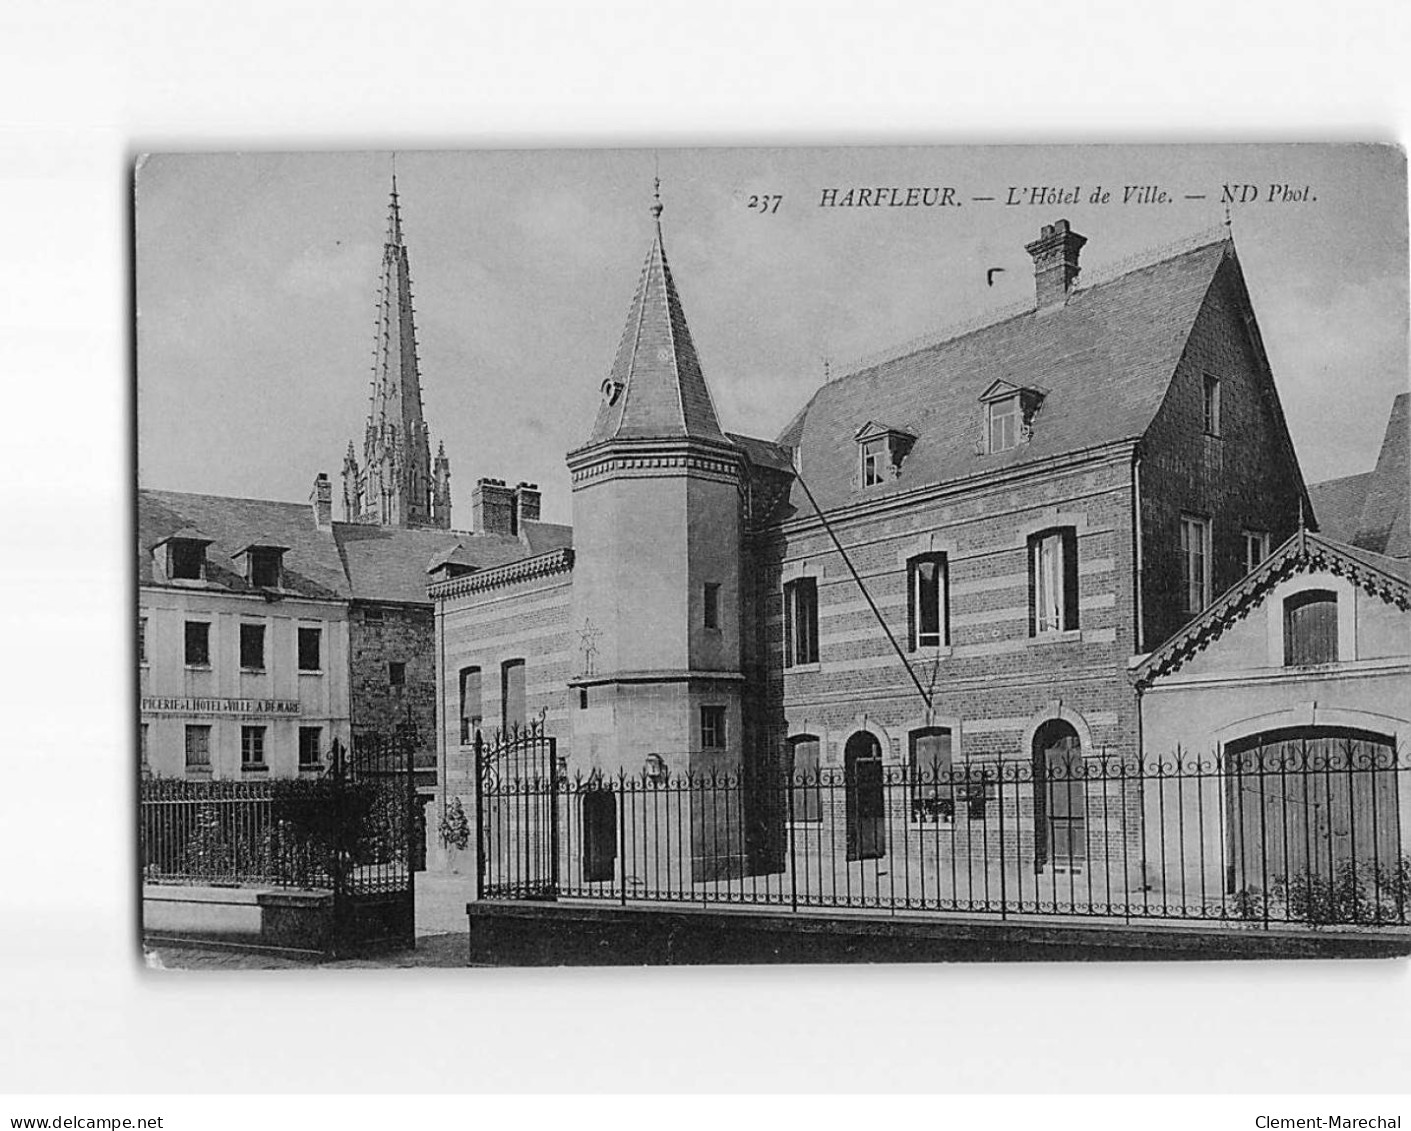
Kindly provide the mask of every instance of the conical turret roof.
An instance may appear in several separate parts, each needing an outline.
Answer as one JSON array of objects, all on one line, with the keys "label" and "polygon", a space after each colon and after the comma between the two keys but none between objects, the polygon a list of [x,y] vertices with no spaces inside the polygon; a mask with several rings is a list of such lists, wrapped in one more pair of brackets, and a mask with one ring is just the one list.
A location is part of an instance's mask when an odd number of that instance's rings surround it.
[{"label": "conical turret roof", "polygon": [[655,438],[692,437],[726,444],[663,248],[659,198],[652,206],[655,231],[624,330],[589,443],[595,444],[618,438]]}]

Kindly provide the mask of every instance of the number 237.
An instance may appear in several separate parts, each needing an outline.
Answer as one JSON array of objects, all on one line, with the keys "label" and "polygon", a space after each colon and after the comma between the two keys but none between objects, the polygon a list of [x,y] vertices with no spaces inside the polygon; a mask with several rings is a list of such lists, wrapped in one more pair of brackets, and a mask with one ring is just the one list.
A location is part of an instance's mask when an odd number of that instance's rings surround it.
[{"label": "number 237", "polygon": [[782,194],[753,194],[748,197],[747,208],[764,214],[776,214],[783,199]]}]

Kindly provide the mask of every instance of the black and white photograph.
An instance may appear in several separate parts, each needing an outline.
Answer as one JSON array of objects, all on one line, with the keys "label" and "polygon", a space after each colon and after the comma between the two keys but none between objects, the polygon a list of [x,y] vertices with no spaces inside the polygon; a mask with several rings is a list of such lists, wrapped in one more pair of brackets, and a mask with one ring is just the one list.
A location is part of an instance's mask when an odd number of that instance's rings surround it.
[{"label": "black and white photograph", "polygon": [[136,423],[136,820],[143,948],[151,965],[166,967],[595,965],[1366,957],[1411,951],[1411,538],[1408,527],[1406,158],[1393,146],[1286,144],[514,150],[143,154],[133,163]]},{"label": "black and white photograph", "polygon": [[1411,1106],[1411,256],[1408,252],[1409,7],[1390,0],[988,4],[353,0],[345,3],[14,0],[0,21],[0,371],[5,374],[3,771],[0,806],[0,1128],[63,1131],[807,1128],[894,1126],[929,1131],[1400,1131]]}]

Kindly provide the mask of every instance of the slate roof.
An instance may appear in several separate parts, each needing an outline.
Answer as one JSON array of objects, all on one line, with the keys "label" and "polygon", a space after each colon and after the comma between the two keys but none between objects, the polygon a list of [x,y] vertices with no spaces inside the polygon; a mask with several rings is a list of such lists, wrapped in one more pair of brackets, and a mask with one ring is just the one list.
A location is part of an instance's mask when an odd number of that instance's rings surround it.
[{"label": "slate roof", "polygon": [[790,449],[776,442],[734,433],[726,433],[727,438],[738,448],[742,450],[753,465],[777,471],[792,472],[793,468]]},{"label": "slate roof", "polygon": [[543,522],[523,522],[521,537],[432,529],[415,529],[335,522],[329,530],[317,529],[310,505],[143,489],[138,492],[138,578],[141,585],[160,584],[154,579],[152,548],[173,534],[196,531],[213,542],[207,549],[207,587],[234,592],[252,591],[234,555],[253,542],[289,547],[283,557],[283,589],[302,596],[341,600],[353,599],[427,604],[428,571],[435,561],[448,559],[479,569],[493,568],[571,545],[571,528]]},{"label": "slate roof", "polygon": [[1376,466],[1372,471],[1328,481],[1310,488],[1310,496],[1320,528],[1324,533],[1358,547],[1395,558],[1411,558],[1411,426],[1408,422],[1411,394],[1403,393],[1395,398]]},{"label": "slate roof", "polygon": [[527,556],[527,550],[519,538],[435,529],[410,529],[370,524],[334,523],[333,532],[343,557],[352,599],[427,604],[428,571],[435,560],[454,550],[456,561],[481,569],[503,564]]},{"label": "slate roof", "polygon": [[[141,586],[154,584],[152,547],[183,528],[192,528],[214,541],[206,549],[208,587],[237,592],[253,591],[244,578],[244,568],[233,559],[238,551],[252,543],[252,535],[288,547],[282,559],[283,589],[301,596],[330,599],[347,599],[349,584],[332,531],[316,529],[310,505],[151,490],[138,491],[138,579]],[[184,582],[183,589],[196,583]]]},{"label": "slate roof", "polygon": [[1339,541],[1350,542],[1356,537],[1357,525],[1373,473],[1364,472],[1315,484],[1309,486],[1309,497],[1320,532]]},{"label": "slate roof", "polygon": [[[1032,310],[869,367],[825,384],[777,440],[783,447],[801,447],[802,470],[820,506],[826,510],[864,501],[854,482],[859,468],[855,432],[869,420],[881,420],[918,437],[897,479],[867,489],[867,500],[987,471],[1039,461],[1059,454],[1142,436],[1159,409],[1199,311],[1222,263],[1235,256],[1232,241],[1222,238],[1091,286],[1074,290],[1062,306]],[[997,380],[1044,392],[1032,439],[1003,453],[976,455],[984,430],[980,398]],[[798,484],[790,501],[805,512],[812,511]]]},{"label": "slate roof", "polygon": [[645,262],[609,379],[622,390],[611,403],[603,398],[588,445],[618,438],[660,438],[686,436],[725,442],[664,251],[658,204],[652,210],[658,215],[654,239]]},{"label": "slate roof", "polygon": [[1278,582],[1296,573],[1326,570],[1346,578],[1356,586],[1403,610],[1411,608],[1411,562],[1392,558],[1303,529],[1295,533],[1273,553],[1131,671],[1131,679],[1139,689],[1180,668],[1191,657],[1219,638],[1227,627],[1256,607]]}]

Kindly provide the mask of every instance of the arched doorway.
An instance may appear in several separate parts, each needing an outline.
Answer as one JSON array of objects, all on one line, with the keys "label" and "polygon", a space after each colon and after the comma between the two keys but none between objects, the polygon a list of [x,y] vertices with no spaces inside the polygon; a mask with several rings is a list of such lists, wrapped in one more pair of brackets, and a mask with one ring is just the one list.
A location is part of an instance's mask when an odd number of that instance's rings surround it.
[{"label": "arched doorway", "polygon": [[1032,752],[1033,766],[1035,870],[1042,873],[1046,865],[1068,870],[1079,867],[1086,854],[1086,795],[1081,742],[1074,727],[1062,719],[1051,719],[1042,724],[1034,735]]},{"label": "arched doorway", "polygon": [[1255,888],[1264,892],[1283,881],[1303,879],[1326,883],[1365,866],[1371,872],[1394,865],[1403,852],[1395,744],[1391,736],[1345,727],[1289,727],[1258,732],[1226,744],[1224,751],[1226,834],[1226,893]]},{"label": "arched doorway", "polygon": [[844,752],[845,790],[846,851],[848,861],[882,858],[886,853],[885,812],[881,743],[871,732],[861,731],[848,738]]}]

